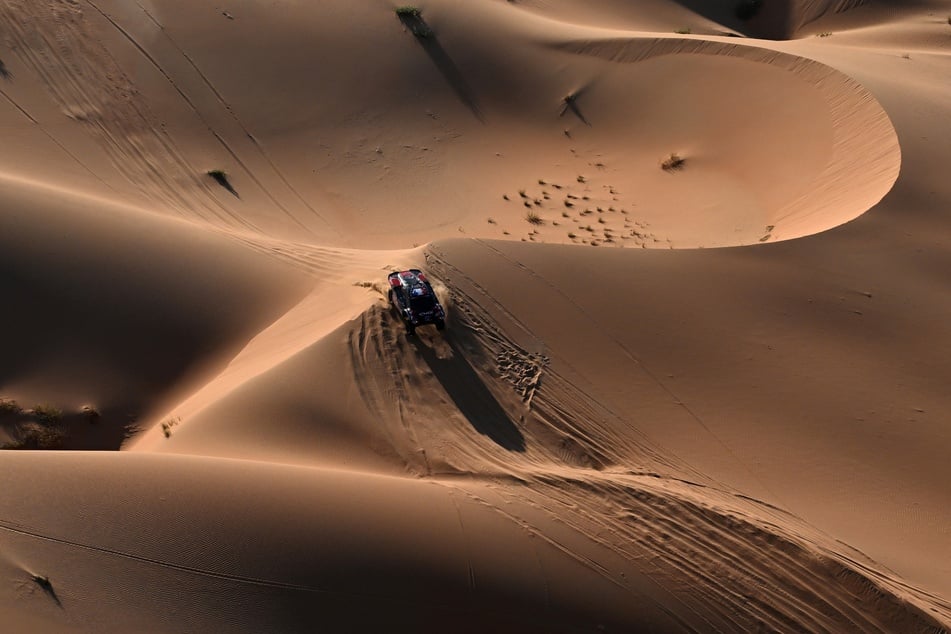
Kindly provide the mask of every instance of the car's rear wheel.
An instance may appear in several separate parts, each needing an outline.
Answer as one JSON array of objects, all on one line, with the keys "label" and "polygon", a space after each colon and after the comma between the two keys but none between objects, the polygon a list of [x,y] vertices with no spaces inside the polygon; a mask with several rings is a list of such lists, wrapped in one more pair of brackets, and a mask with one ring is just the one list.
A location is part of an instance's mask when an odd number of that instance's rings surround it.
[{"label": "car's rear wheel", "polygon": [[445,321],[443,320],[438,320],[435,322],[436,330],[441,331],[445,329]]}]

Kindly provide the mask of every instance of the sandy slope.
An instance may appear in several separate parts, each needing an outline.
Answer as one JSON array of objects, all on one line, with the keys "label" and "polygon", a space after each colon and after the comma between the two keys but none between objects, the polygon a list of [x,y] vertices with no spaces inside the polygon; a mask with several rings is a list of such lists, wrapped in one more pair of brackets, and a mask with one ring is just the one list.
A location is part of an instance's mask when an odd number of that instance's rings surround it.
[{"label": "sandy slope", "polygon": [[[16,631],[598,631],[945,631],[951,624],[950,510],[947,281],[951,236],[947,225],[951,30],[940,2],[774,2],[741,21],[732,2],[436,1],[420,5],[432,37],[416,39],[387,2],[241,2],[223,8],[181,0],[0,0],[0,350],[0,443],[16,442],[59,407],[68,449],[115,448],[132,432],[122,452],[2,452],[0,615]],[[407,339],[382,295],[386,271],[418,265],[430,272],[451,315],[448,330]],[[685,160],[678,170],[660,169],[672,152]],[[205,172],[225,170],[228,190]],[[802,40],[740,40],[727,34]]]}]

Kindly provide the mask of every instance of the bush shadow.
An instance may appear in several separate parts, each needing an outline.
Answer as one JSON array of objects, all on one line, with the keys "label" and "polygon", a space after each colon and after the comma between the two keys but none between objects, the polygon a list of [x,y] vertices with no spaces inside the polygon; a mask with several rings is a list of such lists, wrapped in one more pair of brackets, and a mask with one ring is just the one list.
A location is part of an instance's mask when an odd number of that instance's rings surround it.
[{"label": "bush shadow", "polygon": [[457,96],[470,110],[480,122],[484,122],[482,111],[474,94],[461,71],[439,42],[435,34],[419,13],[406,13],[398,15],[400,21],[414,36]]}]

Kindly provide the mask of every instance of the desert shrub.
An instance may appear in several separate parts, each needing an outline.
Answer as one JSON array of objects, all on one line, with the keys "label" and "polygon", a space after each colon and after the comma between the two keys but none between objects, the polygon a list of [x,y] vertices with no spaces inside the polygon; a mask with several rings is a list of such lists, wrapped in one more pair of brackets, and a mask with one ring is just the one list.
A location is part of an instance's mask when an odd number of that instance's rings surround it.
[{"label": "desert shrub", "polygon": [[686,161],[682,157],[675,153],[671,153],[661,164],[662,170],[669,171],[682,169]]},{"label": "desert shrub", "polygon": [[537,212],[531,210],[526,213],[525,217],[526,221],[533,225],[540,225],[544,222]]},{"label": "desert shrub", "polygon": [[434,34],[432,30],[426,23],[422,16],[421,10],[414,6],[396,6],[395,11],[396,15],[406,28],[415,36],[423,39],[432,37]]},{"label": "desert shrub", "polygon": [[95,407],[88,405],[81,407],[81,413],[83,417],[86,421],[90,423],[94,423],[98,422],[101,417],[100,413]]},{"label": "desert shrub", "polygon": [[50,424],[57,422],[61,418],[62,414],[61,410],[53,406],[46,404],[37,404],[32,411],[33,415],[43,423]]},{"label": "desert shrub", "polygon": [[41,450],[62,448],[65,437],[65,433],[60,427],[31,422],[19,424],[13,435],[13,440],[4,444],[1,448],[6,449]]},{"label": "desert shrub", "polygon": [[163,434],[166,438],[170,438],[172,434],[172,428],[179,424],[181,422],[181,418],[177,416],[166,419],[161,424]]},{"label": "desert shrub", "polygon": [[206,171],[206,174],[216,181],[218,184],[229,192],[237,197],[238,193],[229,179],[227,172],[221,169],[214,169]]},{"label": "desert shrub", "polygon": [[15,400],[11,399],[0,398],[0,413],[15,414],[19,414],[23,411]]}]

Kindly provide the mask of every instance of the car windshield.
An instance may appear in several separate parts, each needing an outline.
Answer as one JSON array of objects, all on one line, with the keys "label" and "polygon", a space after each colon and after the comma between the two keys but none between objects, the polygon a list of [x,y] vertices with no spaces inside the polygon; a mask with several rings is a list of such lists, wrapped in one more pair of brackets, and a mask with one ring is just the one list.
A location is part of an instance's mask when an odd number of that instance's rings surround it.
[{"label": "car windshield", "polygon": [[433,310],[435,306],[434,298],[430,295],[411,297],[411,307],[414,311],[421,312],[428,312]]}]

